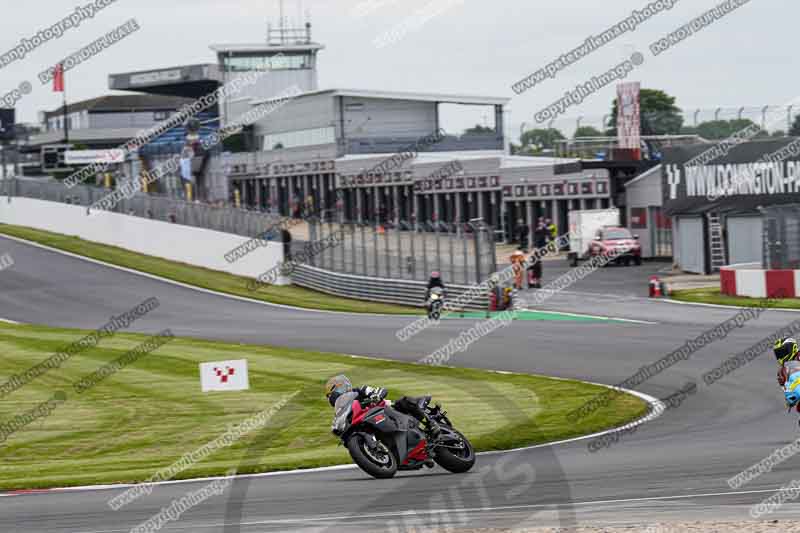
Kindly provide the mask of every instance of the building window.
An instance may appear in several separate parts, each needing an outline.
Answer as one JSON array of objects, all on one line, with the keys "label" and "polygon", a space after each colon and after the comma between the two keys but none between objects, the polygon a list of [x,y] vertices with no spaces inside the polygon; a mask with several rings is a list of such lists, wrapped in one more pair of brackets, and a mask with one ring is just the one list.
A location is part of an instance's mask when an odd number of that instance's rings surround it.
[{"label": "building window", "polygon": [[155,121],[161,121],[166,120],[169,116],[169,112],[163,111],[156,111],[158,112],[154,112],[153,117]]},{"label": "building window", "polygon": [[293,54],[291,55],[269,56],[246,56],[224,57],[224,66],[226,71],[239,72],[274,70],[286,70],[311,69],[311,54]]}]

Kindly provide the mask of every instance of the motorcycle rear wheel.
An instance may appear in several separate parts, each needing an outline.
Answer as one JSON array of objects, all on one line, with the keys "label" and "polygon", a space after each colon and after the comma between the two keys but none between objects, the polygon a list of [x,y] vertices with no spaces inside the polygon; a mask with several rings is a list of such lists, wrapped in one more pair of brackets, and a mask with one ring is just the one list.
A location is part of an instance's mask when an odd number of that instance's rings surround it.
[{"label": "motorcycle rear wheel", "polygon": [[458,434],[464,446],[462,450],[455,450],[447,448],[438,448],[434,459],[437,464],[449,471],[453,473],[463,473],[469,471],[475,463],[476,459],[475,452],[470,442],[458,430],[452,430]]},{"label": "motorcycle rear wheel", "polygon": [[378,439],[378,449],[377,454],[369,449],[366,442],[366,435],[363,433],[354,433],[348,440],[346,446],[354,462],[364,471],[373,477],[380,479],[385,479],[393,477],[397,473],[398,464],[395,456],[391,449]]}]

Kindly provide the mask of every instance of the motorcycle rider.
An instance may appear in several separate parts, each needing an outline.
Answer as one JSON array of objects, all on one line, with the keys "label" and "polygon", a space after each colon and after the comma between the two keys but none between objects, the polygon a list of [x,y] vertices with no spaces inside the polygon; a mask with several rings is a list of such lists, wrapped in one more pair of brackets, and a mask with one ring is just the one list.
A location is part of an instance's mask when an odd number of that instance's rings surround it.
[{"label": "motorcycle rider", "polygon": [[[388,391],[384,388],[365,386],[354,388],[348,377],[340,374],[329,379],[325,385],[326,396],[331,406],[335,406],[336,400],[345,393],[354,392],[358,394],[357,399],[364,406],[377,402],[386,397]],[[430,400],[430,396],[420,397],[411,397],[403,396],[391,404],[397,411],[413,417],[422,422],[426,423],[433,437],[439,434],[441,430],[439,424],[426,415],[424,408]]]},{"label": "motorcycle rider", "polygon": [[787,407],[792,407],[797,406],[798,413],[800,410],[800,358],[798,358],[798,342],[793,338],[781,338],[774,343],[773,350],[780,367],[777,378],[779,385],[784,388],[784,395]]},{"label": "motorcycle rider", "polygon": [[440,275],[439,271],[433,271],[430,276],[427,286],[425,299],[427,303],[428,299],[429,301],[431,289],[435,287],[440,287],[444,291],[446,290]]},{"label": "motorcycle rider", "polygon": [[443,283],[441,274],[434,270],[431,274],[431,276],[428,280],[428,287],[425,291],[425,305],[429,305],[431,298],[431,291],[434,287],[438,287],[446,294],[446,290]]}]

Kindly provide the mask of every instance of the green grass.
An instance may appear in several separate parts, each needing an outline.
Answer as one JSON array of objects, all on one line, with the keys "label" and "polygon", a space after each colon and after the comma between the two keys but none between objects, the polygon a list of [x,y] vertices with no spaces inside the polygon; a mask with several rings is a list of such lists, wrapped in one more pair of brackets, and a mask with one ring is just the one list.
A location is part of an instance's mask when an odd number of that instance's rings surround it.
[{"label": "green grass", "polygon": [[787,298],[779,300],[767,302],[766,298],[753,298],[738,296],[730,296],[721,294],[720,288],[705,288],[691,289],[672,291],[672,298],[681,301],[747,307],[761,306],[779,309],[800,309],[800,299],[796,298]]},{"label": "green grass", "polygon": [[[358,384],[366,383],[388,387],[391,397],[429,393],[447,409],[454,424],[468,436],[479,450],[501,449],[571,437],[618,425],[644,415],[648,407],[639,399],[625,394],[577,423],[568,422],[565,415],[605,388],[578,382],[525,375],[419,365],[308,351],[177,338],[79,395],[71,385],[145,340],[147,335],[121,334],[105,339],[0,400],[0,422],[6,422],[51,398],[56,391],[65,391],[68,399],[49,415],[12,434],[0,447],[0,490],[140,481],[223,434],[230,424],[238,424],[296,391],[300,391],[268,424],[269,439],[260,440],[256,453],[246,453],[259,430],[220,450],[176,477],[183,478],[220,474],[236,465],[240,473],[351,463],[350,457],[329,432],[332,410],[323,396],[323,383],[333,374],[345,372]],[[82,337],[85,332],[39,326],[0,325],[0,384]],[[203,394],[200,390],[198,363],[243,358],[249,360],[250,391]]]},{"label": "green grass", "polygon": [[247,289],[247,279],[238,276],[146,255],[119,248],[81,239],[77,237],[24,227],[0,224],[0,233],[28,240],[55,248],[120,266],[160,276],[169,279],[216,291],[273,303],[315,309],[346,312],[415,315],[423,314],[422,309],[397,305],[343,298],[295,286],[274,286],[262,287],[255,291]]}]

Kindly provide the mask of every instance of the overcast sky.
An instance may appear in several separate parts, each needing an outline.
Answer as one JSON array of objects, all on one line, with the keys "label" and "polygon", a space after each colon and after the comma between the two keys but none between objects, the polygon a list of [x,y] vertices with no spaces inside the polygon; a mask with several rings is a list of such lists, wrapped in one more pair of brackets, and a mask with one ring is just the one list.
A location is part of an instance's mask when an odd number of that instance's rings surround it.
[{"label": "overcast sky", "polygon": [[[795,57],[800,6],[796,0],[753,0],[660,56],[652,57],[647,46],[717,4],[718,0],[681,0],[670,10],[660,14],[529,91],[516,96],[510,86],[552,60],[648,4],[649,0],[538,0],[304,0],[303,9],[311,14],[314,40],[327,46],[319,55],[320,87],[454,93],[510,97],[511,130],[515,139],[522,121],[534,124],[534,114],[592,76],[604,72],[635,51],[645,53],[645,63],[627,78],[676,96],[680,108],[713,110],[701,115],[701,121],[711,115],[715,107],[781,105],[800,95],[800,71]],[[216,61],[208,46],[213,43],[263,42],[268,18],[277,19],[278,0],[119,0],[80,26],[35,50],[24,59],[0,69],[0,96],[28,79],[35,90],[18,104],[18,120],[36,122],[37,112],[58,107],[62,97],[37,81],[37,73],[133,17],[142,29],[67,74],[68,97],[71,102],[109,94],[107,74]],[[64,17],[89,0],[1,0],[5,9],[0,21],[0,54]],[[584,115],[583,124],[599,126],[601,118],[608,111],[616,89],[608,86],[567,111],[555,124],[571,135],[577,116]],[[435,2],[441,12],[388,46],[376,47],[374,40],[422,10],[430,9]],[[296,20],[300,11],[295,0],[286,0],[286,13]],[[481,119],[461,116],[459,126]]]}]

